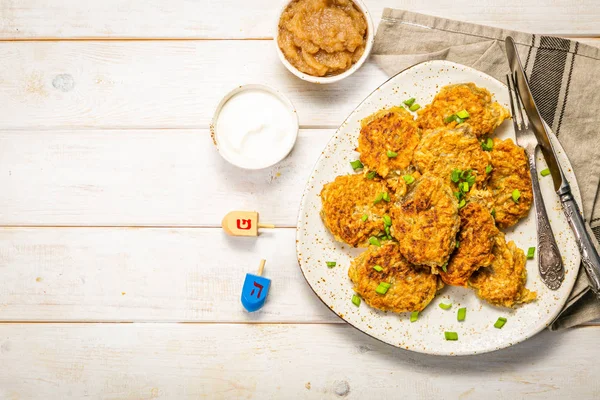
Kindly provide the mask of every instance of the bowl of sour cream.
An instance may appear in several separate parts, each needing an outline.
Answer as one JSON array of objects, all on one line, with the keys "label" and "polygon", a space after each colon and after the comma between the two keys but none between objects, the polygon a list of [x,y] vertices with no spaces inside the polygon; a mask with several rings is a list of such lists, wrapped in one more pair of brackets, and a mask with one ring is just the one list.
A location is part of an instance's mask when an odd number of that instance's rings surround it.
[{"label": "bowl of sour cream", "polygon": [[282,94],[274,89],[264,85],[250,84],[238,87],[227,94],[218,105],[211,125],[211,134],[219,152],[223,158],[232,164],[244,169],[254,170],[266,168],[275,165],[289,154],[295,144],[299,128],[297,113],[292,103]]}]

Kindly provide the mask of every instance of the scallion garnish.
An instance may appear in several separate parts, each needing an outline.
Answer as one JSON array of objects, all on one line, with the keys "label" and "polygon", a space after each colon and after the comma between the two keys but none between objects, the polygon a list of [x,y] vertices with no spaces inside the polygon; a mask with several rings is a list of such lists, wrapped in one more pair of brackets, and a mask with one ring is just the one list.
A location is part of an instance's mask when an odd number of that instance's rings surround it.
[{"label": "scallion garnish", "polygon": [[389,288],[391,287],[391,283],[385,282],[380,282],[380,285],[385,286],[383,287]]},{"label": "scallion garnish", "polygon": [[414,98],[410,98],[402,102],[404,103],[404,104],[408,106],[412,106],[416,99]]},{"label": "scallion garnish", "polygon": [[520,191],[518,189],[514,189],[516,190],[513,190],[512,195],[511,195],[514,202],[517,203],[518,203],[519,199],[521,195]]},{"label": "scallion garnish", "polygon": [[451,173],[451,178],[452,182],[457,183],[459,182],[462,171],[458,169],[453,169]]},{"label": "scallion garnish", "polygon": [[456,114],[452,114],[444,119],[444,123],[448,124],[449,123],[454,122],[456,120],[457,116]]},{"label": "scallion garnish", "polygon": [[496,214],[496,210],[494,209],[492,209],[490,213],[491,213],[492,216],[495,220]]},{"label": "scallion garnish", "polygon": [[358,295],[354,294],[352,297],[352,300],[351,300],[354,305],[358,307],[360,305],[361,301],[360,297]]},{"label": "scallion garnish", "polygon": [[394,158],[398,156],[397,152],[392,151],[388,150],[387,149],[386,154],[388,158]]},{"label": "scallion garnish", "polygon": [[458,334],[455,332],[451,332],[447,331],[445,332],[444,333],[445,339],[449,341],[457,341],[458,339]]},{"label": "scallion garnish", "polygon": [[451,309],[452,305],[453,304],[449,303],[451,304],[439,303],[439,307],[443,309],[443,310],[447,310]]},{"label": "scallion garnish", "polygon": [[351,161],[350,164],[353,169],[353,170],[362,169],[364,166],[360,160],[354,160],[356,161]]},{"label": "scallion garnish", "polygon": [[456,115],[460,118],[462,119],[466,119],[470,117],[470,116],[466,109],[462,109],[464,110],[459,111]]},{"label": "scallion garnish", "polygon": [[390,217],[389,215],[385,215],[381,218],[383,218],[384,224],[387,227],[391,226],[392,222]]},{"label": "scallion garnish", "polygon": [[487,165],[485,169],[485,173],[488,174],[490,174],[492,172],[493,168],[491,165]]},{"label": "scallion garnish", "polygon": [[384,192],[382,197],[384,201],[389,202],[390,202],[391,199],[389,193],[385,192]]},{"label": "scallion garnish", "polygon": [[460,188],[463,191],[461,192],[467,193],[469,190],[469,183],[465,181],[461,183]]},{"label": "scallion garnish", "polygon": [[377,204],[382,201],[384,197],[384,193],[382,192],[383,193],[379,193],[376,197],[374,201],[374,204]]},{"label": "scallion garnish", "polygon": [[378,265],[374,265],[376,266],[372,266],[374,267],[372,268],[378,272],[382,272],[383,270],[384,269],[380,266]]},{"label": "scallion garnish", "polygon": [[499,317],[495,324],[494,325],[495,328],[500,329],[504,326],[507,321],[507,319],[503,317]]},{"label": "scallion garnish", "polygon": [[460,245],[460,241],[456,240],[456,245],[454,246],[458,249]]},{"label": "scallion garnish", "polygon": [[459,209],[464,207],[466,204],[466,203],[465,199],[461,199],[458,205],[458,207]]},{"label": "scallion garnish", "polygon": [[419,312],[420,311],[412,311],[410,317],[410,322],[416,322],[418,318]]},{"label": "scallion garnish", "polygon": [[369,215],[366,214],[362,215],[361,220],[364,222],[366,222],[368,218],[368,216]]},{"label": "scallion garnish", "polygon": [[373,236],[368,239],[370,240],[368,240],[371,245],[380,246],[382,246],[381,245],[380,241],[375,237]]},{"label": "scallion garnish", "polygon": [[446,274],[447,272],[447,267],[448,263],[447,262],[442,265],[442,269]]},{"label": "scallion garnish", "polygon": [[481,143],[481,146],[483,150],[487,151],[491,151],[493,148],[493,141],[491,138],[487,138],[484,142]]},{"label": "scallion garnish", "polygon": [[376,174],[376,172],[375,171],[371,171],[369,172],[368,172],[366,176],[368,177],[366,178],[371,180],[375,178]]},{"label": "scallion garnish", "polygon": [[331,268],[336,266],[336,262],[334,261],[326,261],[326,263],[327,267]]},{"label": "scallion garnish", "polygon": [[418,104],[412,104],[409,108],[410,111],[414,111],[412,112],[419,110],[421,106]]},{"label": "scallion garnish", "polygon": [[457,314],[457,320],[460,321],[464,321],[466,316],[466,313],[467,309],[465,308],[459,308]]},{"label": "scallion garnish", "polygon": [[550,175],[550,171],[547,167],[546,169],[542,170],[540,173],[542,177],[544,177]]},{"label": "scallion garnish", "polygon": [[[390,286],[390,285],[385,282],[381,282],[376,289],[376,292],[381,295],[385,295],[387,292]],[[387,285],[384,285],[385,284]]]},{"label": "scallion garnish", "polygon": [[414,182],[415,180],[415,178],[411,175],[403,175],[403,178],[406,184],[410,184]]},{"label": "scallion garnish", "polygon": [[527,259],[533,259],[535,254],[535,247],[529,247],[527,253]]}]

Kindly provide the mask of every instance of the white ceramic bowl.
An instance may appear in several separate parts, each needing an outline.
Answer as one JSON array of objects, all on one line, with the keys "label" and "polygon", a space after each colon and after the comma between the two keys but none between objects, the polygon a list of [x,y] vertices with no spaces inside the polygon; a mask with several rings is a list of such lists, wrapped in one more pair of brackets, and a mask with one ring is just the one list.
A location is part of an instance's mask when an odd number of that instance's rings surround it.
[{"label": "white ceramic bowl", "polygon": [[363,14],[367,23],[367,34],[365,51],[359,60],[343,73],[337,75],[321,77],[309,75],[300,71],[289,62],[285,57],[278,44],[277,40],[279,32],[279,21],[283,12],[293,0],[285,0],[277,14],[274,31],[275,45],[279,58],[288,70],[301,79],[309,82],[321,84],[327,84],[337,82],[351,75],[359,69],[369,56],[374,42],[374,26],[369,12],[366,6],[362,0],[352,0]]},{"label": "white ceramic bowl", "polygon": [[[257,170],[267,168],[276,164],[282,160],[290,153],[296,142],[299,129],[299,124],[296,110],[291,101],[280,92],[268,86],[260,84],[249,84],[237,87],[224,96],[218,105],[213,116],[210,128],[212,137],[220,155],[228,162],[238,167],[248,170]],[[273,95],[280,100],[293,116],[294,120],[294,129],[288,134],[292,135],[289,146],[282,148],[277,157],[266,163],[257,163],[253,165],[244,164],[232,157],[229,157],[225,152],[220,149],[219,144],[218,119],[224,105],[235,95],[246,90],[261,90]],[[269,149],[265,149],[267,152]]]}]

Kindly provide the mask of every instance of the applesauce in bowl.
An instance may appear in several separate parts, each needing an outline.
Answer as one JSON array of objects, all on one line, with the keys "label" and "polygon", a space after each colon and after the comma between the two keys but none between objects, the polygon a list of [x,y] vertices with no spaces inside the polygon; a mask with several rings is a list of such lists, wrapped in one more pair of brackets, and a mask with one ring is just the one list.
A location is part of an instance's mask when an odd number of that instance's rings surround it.
[{"label": "applesauce in bowl", "polygon": [[351,74],[365,61],[372,44],[372,24],[364,6],[360,3],[348,0],[294,0],[287,3],[280,16],[277,27],[277,46],[280,57],[289,70],[303,79],[319,83],[327,83],[339,80]]}]

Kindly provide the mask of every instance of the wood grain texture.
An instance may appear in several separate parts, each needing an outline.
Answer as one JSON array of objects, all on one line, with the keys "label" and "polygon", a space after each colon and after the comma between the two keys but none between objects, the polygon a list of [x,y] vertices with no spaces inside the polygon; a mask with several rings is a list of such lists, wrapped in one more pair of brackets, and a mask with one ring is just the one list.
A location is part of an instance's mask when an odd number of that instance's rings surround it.
[{"label": "wood grain texture", "polygon": [[[107,0],[88,3],[76,0],[65,0],[58,2],[35,0],[4,0],[0,5],[0,39],[27,39],[50,38],[72,39],[91,38],[180,38],[212,39],[217,38],[272,38],[280,0],[251,0],[244,2],[243,8],[237,0],[206,0],[202,1],[184,0],[171,1],[157,0]],[[390,7],[510,29],[549,34],[578,35],[599,34],[600,3],[593,0],[583,0],[576,2],[564,0],[532,0],[525,2],[518,0],[455,0],[451,2],[442,0],[364,0],[377,25],[384,7]]]},{"label": "wood grain texture", "polygon": [[[42,228],[1,228],[0,237],[0,321],[81,321],[136,322],[153,321],[234,322],[243,323],[262,322],[343,323],[317,297],[306,283],[298,265],[295,253],[295,229],[280,229],[266,231],[257,238],[228,237],[220,229]],[[256,273],[260,258],[266,258],[265,276],[273,280],[266,305],[259,311],[252,314],[245,312],[240,302],[241,290],[246,273]]]},{"label": "wood grain texture", "polygon": [[337,127],[365,97],[388,78],[374,63],[368,63],[352,76],[336,85],[318,85],[302,81],[290,73],[279,61],[272,41],[143,41],[95,42],[0,42],[0,103],[2,107],[0,129],[17,128],[101,127],[106,128],[208,128],[217,104],[225,94],[237,86],[248,83],[263,83],[280,90],[288,96],[297,109],[301,125],[305,127]]},{"label": "wood grain texture", "polygon": [[346,325],[226,325],[125,324],[99,325],[12,324],[0,326],[0,358],[5,366],[0,373],[0,397],[6,399],[54,398],[135,399],[231,399],[254,398],[279,399],[374,399],[379,398],[458,399],[567,399],[591,399],[600,397],[600,388],[593,366],[598,360],[593,349],[600,347],[600,337],[596,328],[582,328],[560,333],[545,332],[525,342],[500,352],[460,358],[427,356],[406,352],[381,343]]},{"label": "wood grain texture", "polygon": [[218,226],[226,213],[233,210],[255,210],[260,212],[260,221],[295,228],[302,192],[315,163],[334,131],[330,130],[301,130],[295,147],[287,158],[272,168],[256,171],[244,171],[229,164],[220,157],[208,130],[150,130],[61,130],[39,131],[0,131],[0,187],[4,188],[0,201],[0,225],[55,226]]}]

